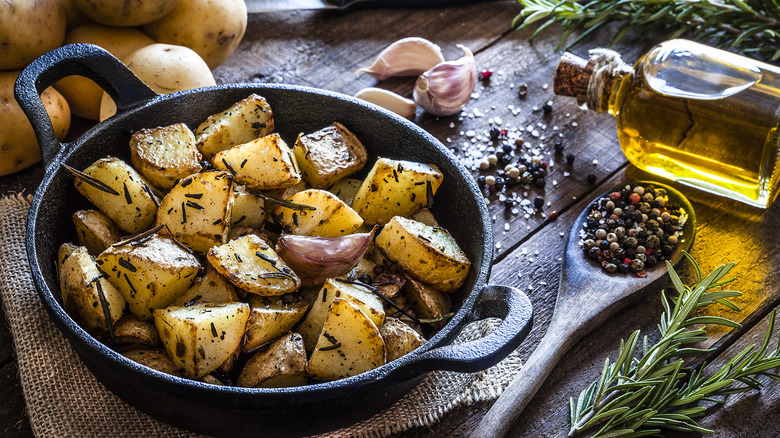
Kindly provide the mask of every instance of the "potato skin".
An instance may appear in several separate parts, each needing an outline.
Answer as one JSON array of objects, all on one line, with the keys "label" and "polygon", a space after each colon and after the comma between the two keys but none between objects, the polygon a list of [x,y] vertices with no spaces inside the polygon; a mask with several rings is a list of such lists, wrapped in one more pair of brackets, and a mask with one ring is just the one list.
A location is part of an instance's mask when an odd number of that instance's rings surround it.
[{"label": "potato skin", "polygon": [[89,18],[99,23],[112,26],[124,27],[125,26],[137,26],[149,23],[162,17],[172,10],[177,4],[178,0],[97,0],[73,0],[73,2],[81,12]]},{"label": "potato skin", "polygon": [[35,59],[41,55],[60,46],[65,38],[66,24],[66,18],[65,9],[58,0],[5,0],[0,3],[0,61],[0,70],[11,70],[24,68]]}]

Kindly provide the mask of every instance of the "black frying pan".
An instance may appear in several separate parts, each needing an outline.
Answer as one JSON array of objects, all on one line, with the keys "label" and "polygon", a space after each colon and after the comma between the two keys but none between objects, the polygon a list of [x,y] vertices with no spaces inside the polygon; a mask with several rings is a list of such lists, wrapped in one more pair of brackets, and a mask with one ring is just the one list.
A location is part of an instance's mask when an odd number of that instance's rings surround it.
[{"label": "black frying pan", "polygon": [[[473,372],[495,365],[519,345],[531,329],[531,305],[527,297],[517,289],[501,286],[485,286],[490,272],[493,242],[490,218],[482,196],[469,172],[434,138],[414,124],[391,113],[344,95],[310,88],[269,84],[231,84],[158,96],[109,53],[91,44],[67,45],[41,56],[23,71],[16,82],[15,95],[30,120],[37,135],[47,171],[33,199],[28,219],[26,245],[35,285],[50,316],[91,371],[106,387],[137,408],[172,424],[203,433],[224,436],[294,436],[332,430],[362,420],[395,402],[415,386],[430,370]],[[129,160],[129,136],[135,130],[183,122],[194,128],[209,115],[223,110],[252,93],[264,96],[273,109],[277,132],[288,142],[293,142],[299,132],[311,132],[339,120],[355,133],[367,147],[372,162],[378,155],[437,164],[445,176],[435,200],[434,212],[459,243],[473,264],[464,286],[452,296],[459,309],[454,317],[422,347],[403,357],[367,373],[337,381],[295,388],[265,389],[221,387],[180,378],[149,369],[121,356],[90,336],[67,315],[61,306],[56,268],[56,256],[60,243],[76,240],[70,214],[90,204],[74,189],[72,176],[60,166],[61,162],[82,170],[97,159],[110,155]],[[63,77],[74,74],[87,76],[108,92],[117,104],[117,115],[95,126],[73,143],[59,144],[39,97],[40,92]],[[467,322],[489,317],[503,318],[501,325],[486,338],[454,346],[449,344]]]}]

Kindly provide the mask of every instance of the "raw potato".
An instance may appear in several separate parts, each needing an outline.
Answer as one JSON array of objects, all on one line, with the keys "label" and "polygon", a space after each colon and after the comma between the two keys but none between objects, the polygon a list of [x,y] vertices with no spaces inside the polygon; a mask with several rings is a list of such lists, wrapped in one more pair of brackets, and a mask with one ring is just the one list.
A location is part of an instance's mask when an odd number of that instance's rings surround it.
[{"label": "raw potato", "polygon": [[335,299],[346,300],[358,308],[378,327],[384,323],[385,313],[382,301],[366,288],[332,279],[325,282],[305,319],[298,328],[298,332],[303,336],[306,348],[309,352],[314,349],[321,332],[331,305]]},{"label": "raw potato", "polygon": [[[408,276],[403,290],[406,296],[412,303],[416,315],[424,319],[430,319],[439,318],[448,314],[452,311],[451,300],[449,295],[434,288],[418,281]],[[437,322],[429,323],[436,328],[442,328],[447,322],[443,320]]]},{"label": "raw potato", "polygon": [[127,315],[119,319],[114,326],[115,346],[128,350],[133,350],[141,348],[156,348],[162,344],[156,328],[151,322],[137,318],[135,315]]},{"label": "raw potato", "polygon": [[200,161],[202,157],[196,146],[195,136],[189,128],[182,123],[137,131],[131,136],[130,143],[131,163],[148,181],[156,187],[167,191],[171,189],[179,179],[201,171]]},{"label": "raw potato", "polygon": [[303,386],[308,382],[306,373],[307,359],[301,336],[296,333],[291,333],[278,339],[267,347],[251,357],[242,370],[237,381],[237,386],[246,387],[284,387]]},{"label": "raw potato", "polygon": [[382,250],[389,259],[399,264],[405,272],[409,273],[414,277],[445,292],[452,292],[458,289],[464,282],[471,264],[466,256],[458,246],[454,238],[444,229],[437,227],[432,227],[411,219],[396,216],[384,227],[375,240],[376,247]]},{"label": "raw potato", "polygon": [[235,175],[235,180],[253,190],[266,190],[283,188],[298,184],[301,180],[300,173],[292,153],[286,144],[278,134],[274,133],[231,148],[217,153],[213,158],[212,163],[216,168],[229,171]]},{"label": "raw potato", "polygon": [[99,338],[108,333],[108,327],[102,301],[99,294],[102,293],[108,306],[108,311],[112,325],[120,318],[125,307],[125,300],[118,290],[103,277],[85,247],[78,247],[63,263],[60,275],[60,284],[63,306],[67,313],[72,317],[88,332]]},{"label": "raw potato", "polygon": [[149,229],[154,221],[157,210],[157,201],[156,196],[148,184],[135,169],[118,158],[109,157],[98,160],[82,172],[102,183],[108,190],[100,189],[78,177],[74,179],[75,188],[100,210],[114,221],[121,230],[130,233],[138,233]]},{"label": "raw potato", "polygon": [[128,26],[137,26],[150,23],[164,16],[174,8],[179,0],[130,1],[124,0],[72,0],[82,13],[92,20],[99,23],[111,26],[123,27]]},{"label": "raw potato", "polygon": [[293,151],[301,171],[303,178],[311,187],[321,189],[329,186],[338,180],[358,171],[364,166],[367,160],[367,153],[364,147],[354,134],[343,125],[337,122],[314,133],[299,136],[294,146]]},{"label": "raw potato", "polygon": [[376,326],[358,307],[344,299],[336,298],[331,305],[324,324],[323,328],[309,362],[308,373],[319,380],[330,381],[357,375],[385,364],[385,356],[384,343]]},{"label": "raw potato", "polygon": [[281,298],[271,297],[264,297],[253,295],[250,298],[251,313],[247,324],[243,348],[243,352],[250,352],[290,331],[302,318],[309,308],[309,303],[301,299],[295,299],[287,305]]},{"label": "raw potato", "polygon": [[[122,59],[123,63],[137,76],[153,90],[159,94],[166,94],[190,89],[216,85],[213,75],[204,61],[193,51],[185,47],[180,46],[156,43],[140,48]],[[107,93],[103,93],[101,100],[100,113],[100,122],[116,113],[116,107],[112,99]]]},{"label": "raw potato", "polygon": [[278,206],[273,210],[272,217],[287,233],[301,235],[328,237],[344,236],[355,232],[363,223],[363,219],[352,209],[337,197],[328,191],[315,189],[309,189],[295,194],[287,200],[298,204],[314,207],[316,210],[295,210],[282,206]]},{"label": "raw potato", "polygon": [[156,21],[143,27],[143,31],[159,42],[181,45],[191,48],[203,58],[212,70],[223,63],[236,49],[244,35],[247,24],[247,10],[244,0],[179,0],[178,5],[168,14]]},{"label": "raw potato", "polygon": [[385,224],[395,216],[407,216],[428,205],[428,190],[433,196],[444,178],[437,166],[407,161],[401,161],[384,158],[379,158],[365,179],[353,201],[352,206],[368,224]]},{"label": "raw potato", "polygon": [[192,286],[182,295],[173,301],[170,305],[179,306],[187,306],[198,303],[216,303],[237,302],[239,299],[233,285],[225,278],[212,268],[207,268],[206,274],[197,278]]},{"label": "raw potato", "polygon": [[234,104],[223,112],[211,115],[199,125],[195,132],[198,143],[198,148],[206,159],[211,159],[216,153],[273,133],[274,126],[273,113],[265,98],[253,93],[248,97]]},{"label": "raw potato", "polygon": [[239,185],[234,186],[234,201],[231,226],[238,226],[252,228],[261,228],[266,219],[266,212],[264,199],[247,191],[245,186]]},{"label": "raw potato", "polygon": [[251,293],[263,296],[277,296],[292,292],[300,288],[301,282],[297,276],[265,241],[255,235],[250,234],[229,242],[229,243],[211,248],[207,256],[209,263],[221,274],[227,278],[235,285]]},{"label": "raw potato", "polygon": [[386,361],[390,362],[405,355],[423,345],[425,341],[415,330],[405,323],[395,318],[386,318],[383,325],[380,328],[380,334],[385,344]]},{"label": "raw potato", "polygon": [[[135,28],[118,28],[92,23],[82,25],[71,30],[66,34],[64,44],[85,43],[98,45],[119,59],[123,59],[131,53],[141,48],[155,43],[156,42]],[[81,76],[74,75],[63,78],[53,85],[65,98],[70,106],[71,112],[78,116],[92,120],[99,120],[101,100],[104,90],[91,80]],[[69,19],[67,27],[71,27]]]},{"label": "raw potato", "polygon": [[138,349],[123,353],[124,356],[140,364],[161,372],[179,377],[182,377],[182,375],[177,367],[165,352],[153,349]]},{"label": "raw potato", "polygon": [[197,252],[204,253],[213,246],[226,243],[231,219],[234,196],[233,176],[226,172],[215,170],[199,173],[181,179],[162,200],[158,209],[156,222],[167,226],[166,231],[171,233],[175,239]]},{"label": "raw potato", "polygon": [[121,292],[128,304],[131,312],[143,319],[151,318],[152,310],[167,306],[186,291],[192,284],[201,266],[197,258],[180,247],[168,237],[154,235],[143,241],[143,245],[135,245],[131,242],[120,246],[112,246],[101,254],[96,261],[100,271],[106,274],[110,283]]},{"label": "raw potato", "polygon": [[107,216],[101,212],[96,210],[81,210],[74,213],[72,217],[74,223],[79,244],[87,247],[89,253],[96,256],[102,252],[108,247],[121,239],[121,234],[119,229],[115,223]]},{"label": "raw potato", "polygon": [[0,58],[0,70],[7,70],[22,69],[43,54],[60,46],[65,38],[66,24],[66,17],[65,10],[58,0],[24,0],[10,1],[0,1]]},{"label": "raw potato", "polygon": [[[16,101],[14,95],[14,85],[20,71],[0,71],[0,120],[2,120],[2,129],[0,129],[0,176],[8,175],[26,168],[40,161],[41,155],[36,136],[26,115]],[[63,96],[52,87],[48,87],[40,97],[51,120],[55,135],[59,141],[63,141],[69,130],[71,122],[71,115],[68,103]],[[2,44],[2,37],[0,37],[0,63],[4,58]],[[0,18],[0,34],[2,34],[6,22]],[[0,2],[0,11],[3,7],[4,2]]]},{"label": "raw potato", "polygon": [[362,180],[351,178],[343,178],[334,183],[329,189],[330,192],[339,198],[351,207],[355,196],[362,184]]},{"label": "raw potato", "polygon": [[154,321],[167,352],[174,363],[187,378],[198,379],[215,370],[233,354],[240,344],[249,314],[249,306],[245,303],[225,303],[223,304],[198,304],[188,307],[178,307],[174,306],[154,311]]}]

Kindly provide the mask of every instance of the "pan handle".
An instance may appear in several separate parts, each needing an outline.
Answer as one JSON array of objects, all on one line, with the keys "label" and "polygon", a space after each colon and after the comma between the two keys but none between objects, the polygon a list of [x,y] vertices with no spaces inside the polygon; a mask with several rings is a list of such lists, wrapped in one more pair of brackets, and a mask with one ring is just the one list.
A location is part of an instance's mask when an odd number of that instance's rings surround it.
[{"label": "pan handle", "polygon": [[157,95],[122,63],[107,51],[95,45],[87,44],[70,44],[51,51],[36,59],[21,72],[15,84],[15,98],[29,119],[37,138],[44,164],[47,168],[51,164],[62,149],[62,144],[57,140],[50,120],[41,100],[40,95],[44,90],[66,76],[79,74],[92,80],[110,95],[116,104],[118,113],[129,109],[144,103]]},{"label": "pan handle", "polygon": [[403,381],[433,370],[442,370],[460,372],[473,372],[483,370],[498,363],[519,346],[531,330],[532,322],[532,306],[527,296],[517,288],[499,285],[488,285],[481,290],[473,310],[466,322],[495,317],[504,319],[499,326],[485,337],[469,342],[445,345],[426,352],[393,370],[387,379],[395,381]]}]

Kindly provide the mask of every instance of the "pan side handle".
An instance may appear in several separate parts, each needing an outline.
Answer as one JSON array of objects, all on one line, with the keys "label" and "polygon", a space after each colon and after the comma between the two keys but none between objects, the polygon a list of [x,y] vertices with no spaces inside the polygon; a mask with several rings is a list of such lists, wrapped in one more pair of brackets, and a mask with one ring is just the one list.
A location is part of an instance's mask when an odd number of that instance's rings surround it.
[{"label": "pan side handle", "polygon": [[57,140],[50,120],[41,100],[40,95],[44,90],[66,76],[79,75],[91,79],[111,96],[117,107],[117,112],[121,112],[143,103],[157,95],[122,63],[107,51],[95,45],[87,44],[70,44],[51,51],[36,59],[21,72],[15,84],[15,98],[29,119],[41,148],[42,159],[47,168],[62,149],[62,144]]}]

